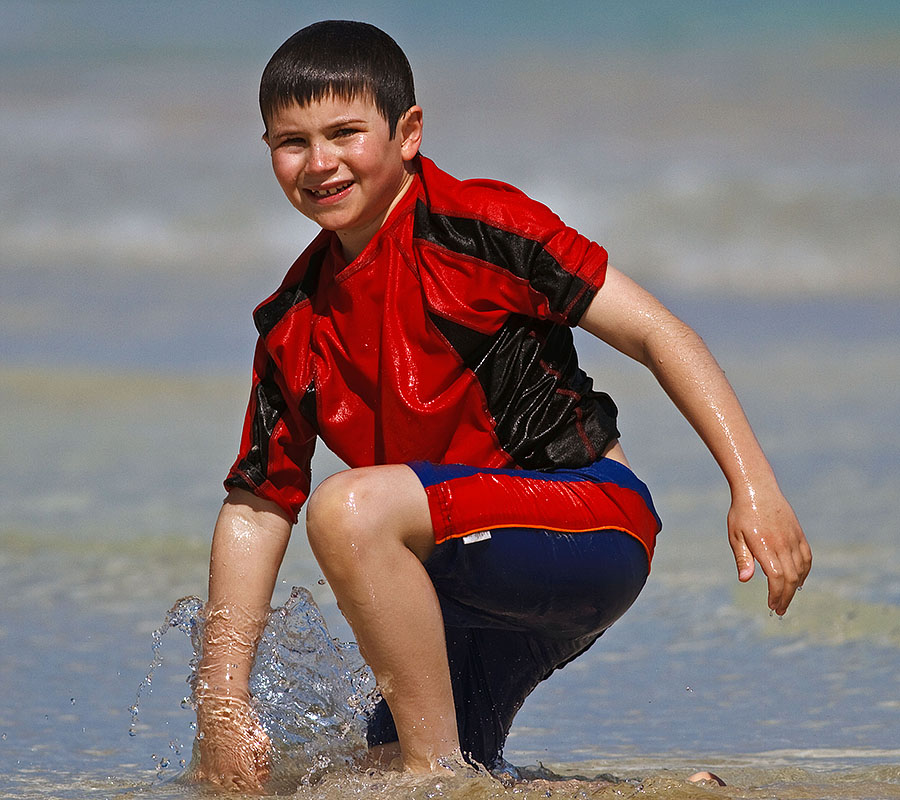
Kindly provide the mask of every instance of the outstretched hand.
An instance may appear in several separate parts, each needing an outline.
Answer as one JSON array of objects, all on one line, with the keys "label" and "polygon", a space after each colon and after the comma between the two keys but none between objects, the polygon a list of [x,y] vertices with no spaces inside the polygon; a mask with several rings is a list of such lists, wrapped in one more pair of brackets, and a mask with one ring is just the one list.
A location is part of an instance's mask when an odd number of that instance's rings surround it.
[{"label": "outstretched hand", "polygon": [[745,582],[751,579],[755,570],[754,561],[759,563],[768,580],[768,607],[778,615],[785,613],[798,588],[802,587],[810,570],[812,561],[811,551],[794,511],[778,489],[774,488],[763,492],[753,492],[746,496],[734,496],[728,516],[729,541],[735,557],[739,580]]},{"label": "outstretched hand", "polygon": [[198,709],[198,727],[201,735],[198,740],[200,758],[197,778],[225,789],[244,792],[263,793],[265,784],[269,777],[269,759],[270,741],[249,704],[245,701],[232,697],[218,697],[206,695]]}]

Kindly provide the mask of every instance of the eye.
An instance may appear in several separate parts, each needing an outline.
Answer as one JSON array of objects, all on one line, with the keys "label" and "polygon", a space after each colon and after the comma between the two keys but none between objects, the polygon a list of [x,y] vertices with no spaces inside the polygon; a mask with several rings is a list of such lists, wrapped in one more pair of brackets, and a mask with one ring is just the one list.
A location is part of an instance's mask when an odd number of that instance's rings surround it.
[{"label": "eye", "polygon": [[337,138],[341,138],[348,137],[360,132],[360,130],[356,128],[348,127],[337,129],[334,135],[336,139]]},{"label": "eye", "polygon": [[286,150],[288,151],[299,150],[307,147],[306,139],[302,136],[283,136],[275,139],[269,146],[273,151],[278,150]]}]

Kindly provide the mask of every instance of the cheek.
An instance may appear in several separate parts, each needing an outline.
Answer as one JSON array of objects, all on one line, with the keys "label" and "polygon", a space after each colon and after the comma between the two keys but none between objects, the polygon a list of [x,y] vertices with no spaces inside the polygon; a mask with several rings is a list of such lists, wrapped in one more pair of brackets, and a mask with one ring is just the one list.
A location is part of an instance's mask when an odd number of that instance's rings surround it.
[{"label": "cheek", "polygon": [[272,163],[273,171],[278,181],[282,186],[294,184],[302,168],[302,166],[297,158],[292,156],[280,153],[276,153],[272,155]]},{"label": "cheek", "polygon": [[344,151],[344,159],[358,175],[377,178],[391,171],[389,167],[384,166],[399,159],[384,142],[373,142],[370,138],[356,142]]}]

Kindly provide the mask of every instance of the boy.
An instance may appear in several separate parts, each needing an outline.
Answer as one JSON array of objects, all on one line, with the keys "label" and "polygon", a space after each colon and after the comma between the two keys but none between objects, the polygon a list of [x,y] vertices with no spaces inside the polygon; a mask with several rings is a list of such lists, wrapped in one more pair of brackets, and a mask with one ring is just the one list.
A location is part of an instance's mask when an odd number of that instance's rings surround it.
[{"label": "boy", "polygon": [[[364,23],[331,21],[304,28],[282,45],[263,72],[260,104],[275,174],[290,203],[324,229],[290,269],[279,291],[254,311],[260,335],[240,454],[225,482],[229,492],[214,531],[198,712],[202,776],[225,787],[260,790],[267,777],[267,741],[248,704],[247,678],[291,528],[307,498],[307,531],[313,551],[384,695],[369,724],[370,753],[375,762],[426,772],[465,758],[489,767],[496,765],[515,713],[537,683],[589,647],[633,602],[647,578],[659,523],[646,487],[631,471],[618,440],[615,406],[578,367],[569,328],[578,325],[648,367],[715,456],[733,492],[727,525],[740,581],[750,580],[757,560],[769,579],[768,607],[782,615],[811,568],[810,550],[726,379],[698,336],[645,291],[608,265],[605,250],[563,225],[549,210],[507,185],[485,180],[458,182],[419,154],[423,120],[407,59],[393,39]],[[310,492],[309,463],[317,436],[350,466]]]}]

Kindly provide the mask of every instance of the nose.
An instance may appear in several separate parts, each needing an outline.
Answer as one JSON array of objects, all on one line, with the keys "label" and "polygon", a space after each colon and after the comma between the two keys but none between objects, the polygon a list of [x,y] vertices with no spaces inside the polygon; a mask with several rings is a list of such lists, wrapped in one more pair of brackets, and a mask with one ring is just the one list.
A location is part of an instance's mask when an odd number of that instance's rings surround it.
[{"label": "nose", "polygon": [[333,171],[337,166],[335,153],[329,142],[315,142],[310,145],[309,154],[306,171],[314,173],[325,173]]}]

